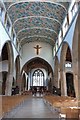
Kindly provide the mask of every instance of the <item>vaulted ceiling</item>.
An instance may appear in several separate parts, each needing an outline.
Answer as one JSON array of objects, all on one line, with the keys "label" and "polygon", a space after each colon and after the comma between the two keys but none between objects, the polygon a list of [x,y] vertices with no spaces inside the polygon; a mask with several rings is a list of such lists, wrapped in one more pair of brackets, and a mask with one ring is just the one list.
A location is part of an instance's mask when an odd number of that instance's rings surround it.
[{"label": "vaulted ceiling", "polygon": [[64,18],[67,13],[67,11],[69,7],[69,3],[67,2],[58,2],[58,0],[56,0],[56,2],[52,0],[46,1],[48,0],[42,0],[44,1],[38,0],[24,0],[10,0],[10,2],[3,0],[6,2],[4,2],[8,13],[11,19],[12,23],[17,35],[17,39],[20,44],[23,45],[28,42],[38,41],[47,42],[53,46],[54,46],[55,43],[57,39],[59,31],[63,22]]}]

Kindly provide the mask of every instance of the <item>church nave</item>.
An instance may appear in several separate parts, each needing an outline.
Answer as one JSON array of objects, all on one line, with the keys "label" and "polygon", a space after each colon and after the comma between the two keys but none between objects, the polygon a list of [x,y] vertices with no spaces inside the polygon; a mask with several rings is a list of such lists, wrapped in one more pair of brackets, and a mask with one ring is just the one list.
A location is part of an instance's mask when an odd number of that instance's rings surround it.
[{"label": "church nave", "polygon": [[2,118],[58,118],[59,116],[58,112],[55,111],[55,109],[53,113],[50,108],[45,104],[43,98],[39,97],[31,97],[27,99],[22,103],[18,106],[16,107],[12,110],[6,115]]}]

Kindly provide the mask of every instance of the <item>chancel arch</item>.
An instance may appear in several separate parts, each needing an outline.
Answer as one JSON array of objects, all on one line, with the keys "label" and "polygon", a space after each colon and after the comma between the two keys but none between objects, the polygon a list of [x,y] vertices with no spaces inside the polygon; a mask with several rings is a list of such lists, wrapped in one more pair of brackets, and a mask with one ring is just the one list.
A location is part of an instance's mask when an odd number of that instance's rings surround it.
[{"label": "chancel arch", "polygon": [[[22,69],[22,72],[24,70],[27,75],[27,79],[28,89],[29,91],[30,87],[38,85],[36,86],[46,86],[47,89],[49,78],[49,74],[51,73],[52,74],[51,79],[51,83],[53,80],[53,71],[49,63],[43,59],[38,57],[36,57],[32,59],[25,63],[25,64]],[[34,81],[37,81],[35,82],[33,82],[33,81],[34,78]]]}]

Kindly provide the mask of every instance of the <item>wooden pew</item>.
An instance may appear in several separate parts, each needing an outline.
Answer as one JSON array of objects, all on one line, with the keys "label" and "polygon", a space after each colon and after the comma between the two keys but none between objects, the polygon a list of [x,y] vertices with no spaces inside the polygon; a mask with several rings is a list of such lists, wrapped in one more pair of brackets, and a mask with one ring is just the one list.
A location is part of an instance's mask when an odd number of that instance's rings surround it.
[{"label": "wooden pew", "polygon": [[2,116],[6,113],[8,112],[16,106],[20,104],[26,99],[30,97],[29,95],[17,95],[13,96],[2,96]]},{"label": "wooden pew", "polygon": [[2,117],[2,96],[0,96],[0,120]]},{"label": "wooden pew", "polygon": [[[79,118],[80,112],[80,110],[79,105],[78,107],[80,101],[77,101],[77,99],[72,97],[64,96],[58,96],[48,95],[50,96],[46,95],[48,96],[44,96],[44,98],[48,104],[49,104],[53,106],[53,108],[57,109],[60,114],[61,116],[61,114],[65,114],[67,118],[73,118],[71,117],[75,118]],[[71,108],[74,107],[74,109]],[[76,110],[75,108],[76,106]]]},{"label": "wooden pew", "polygon": [[61,119],[64,114],[65,116],[65,118],[73,118],[74,119],[75,118],[79,120],[80,118],[80,108],[78,107],[74,107],[70,108],[72,107],[64,108],[66,107],[61,107],[61,111],[60,116]]}]

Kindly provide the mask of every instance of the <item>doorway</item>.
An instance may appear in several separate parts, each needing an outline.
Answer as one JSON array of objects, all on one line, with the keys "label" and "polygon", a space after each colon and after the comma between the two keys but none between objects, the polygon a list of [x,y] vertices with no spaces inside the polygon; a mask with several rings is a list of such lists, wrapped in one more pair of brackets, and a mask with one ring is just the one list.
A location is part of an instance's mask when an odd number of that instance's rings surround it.
[{"label": "doorway", "polygon": [[71,73],[66,73],[66,79],[67,91],[67,95],[72,97],[76,97],[75,96],[74,83],[73,80],[73,74]]}]

